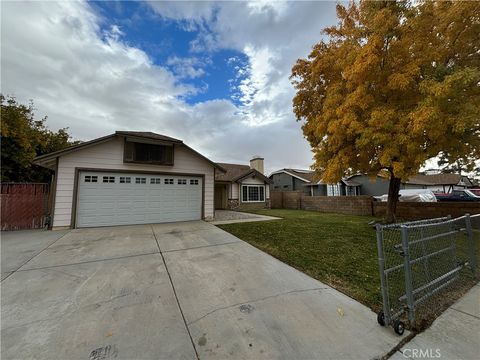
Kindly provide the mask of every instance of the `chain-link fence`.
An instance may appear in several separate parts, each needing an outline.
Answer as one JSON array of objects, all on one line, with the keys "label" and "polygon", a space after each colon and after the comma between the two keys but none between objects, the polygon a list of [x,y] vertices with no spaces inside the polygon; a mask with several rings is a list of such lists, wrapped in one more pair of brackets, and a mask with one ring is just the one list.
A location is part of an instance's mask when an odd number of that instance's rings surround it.
[{"label": "chain-link fence", "polygon": [[412,328],[422,328],[425,324],[430,322],[450,304],[476,282],[476,269],[479,253],[478,244],[480,236],[480,215],[466,215],[455,219],[448,217],[388,225],[377,225],[377,238],[383,307],[383,311],[378,314],[378,322],[382,325],[392,325],[398,334],[403,334],[406,322]]}]

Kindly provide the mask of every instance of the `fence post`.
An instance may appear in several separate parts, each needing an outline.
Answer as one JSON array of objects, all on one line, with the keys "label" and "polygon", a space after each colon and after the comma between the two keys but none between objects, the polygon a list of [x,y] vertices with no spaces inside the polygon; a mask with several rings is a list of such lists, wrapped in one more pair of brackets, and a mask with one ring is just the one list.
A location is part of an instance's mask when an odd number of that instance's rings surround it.
[{"label": "fence post", "polygon": [[474,276],[475,278],[476,276],[476,269],[477,265],[476,263],[475,248],[475,244],[471,223],[470,214],[465,214],[466,230],[468,239],[469,261],[470,268]]},{"label": "fence post", "polygon": [[409,250],[408,235],[408,228],[404,225],[402,225],[401,230],[402,244],[404,256],[405,285],[406,296],[408,311],[408,315],[410,326],[414,327],[415,325],[414,321],[415,321],[414,307],[413,290],[411,267]]},{"label": "fence post", "polygon": [[380,280],[381,286],[381,290],[383,302],[383,312],[384,316],[385,324],[389,324],[391,320],[390,315],[390,308],[388,296],[387,287],[385,276],[385,258],[383,248],[383,235],[382,226],[377,223],[376,225],[377,245],[379,266]]}]

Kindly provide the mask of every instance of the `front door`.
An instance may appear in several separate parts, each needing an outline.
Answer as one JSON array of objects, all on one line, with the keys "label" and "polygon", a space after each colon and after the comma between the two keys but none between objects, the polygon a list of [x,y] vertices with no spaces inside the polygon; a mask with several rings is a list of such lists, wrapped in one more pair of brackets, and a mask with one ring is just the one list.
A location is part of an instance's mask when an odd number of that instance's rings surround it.
[{"label": "front door", "polygon": [[224,209],[226,208],[225,204],[226,200],[226,185],[222,184],[215,184],[215,195],[214,193],[215,199],[215,209]]}]

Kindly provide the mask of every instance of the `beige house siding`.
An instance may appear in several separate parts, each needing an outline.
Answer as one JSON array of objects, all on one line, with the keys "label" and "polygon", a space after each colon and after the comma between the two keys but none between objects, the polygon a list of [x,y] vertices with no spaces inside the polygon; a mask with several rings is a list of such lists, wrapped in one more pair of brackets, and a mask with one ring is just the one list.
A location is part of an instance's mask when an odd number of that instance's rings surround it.
[{"label": "beige house siding", "polygon": [[[250,177],[242,180],[242,184],[246,185],[250,184],[251,185],[265,185],[265,193],[266,199],[270,199],[270,186],[260,179],[252,177]],[[236,200],[240,200],[239,192],[241,184],[236,183],[232,183],[231,186],[232,186],[231,191],[231,199]]]},{"label": "beige house siding", "polygon": [[204,212],[204,216],[207,220],[214,217],[214,167],[207,161],[194,153],[184,146],[179,145],[175,145],[174,152],[174,166],[165,166],[123,163],[123,148],[124,142],[122,138],[113,138],[112,140],[79,150],[75,152],[61,156],[59,160],[58,166],[56,195],[53,227],[71,227],[72,204],[74,189],[75,168],[94,168],[100,171],[103,169],[115,170],[152,171],[191,174],[205,174]]},{"label": "beige house siding", "polygon": [[231,186],[232,186],[231,191],[231,199],[238,200],[239,198],[239,187],[238,183],[232,183]]}]

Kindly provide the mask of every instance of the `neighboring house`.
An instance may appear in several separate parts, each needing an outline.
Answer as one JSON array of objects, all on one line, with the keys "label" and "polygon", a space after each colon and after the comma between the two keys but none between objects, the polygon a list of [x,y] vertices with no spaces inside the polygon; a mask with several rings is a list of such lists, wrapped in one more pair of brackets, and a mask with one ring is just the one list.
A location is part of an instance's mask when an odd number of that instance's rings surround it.
[{"label": "neighboring house", "polygon": [[[462,189],[473,185],[473,183],[468,177],[456,174],[442,174],[424,175],[420,174],[411,177],[409,180],[401,184],[401,189],[428,189],[434,192],[441,192],[448,193],[455,189]],[[389,180],[387,177],[379,176],[372,178],[364,174],[358,174],[346,178],[346,180],[352,184],[358,185],[357,195],[363,195],[378,196],[388,194]],[[345,191],[342,190],[341,195],[345,195]],[[345,183],[345,178],[341,181]]]},{"label": "neighboring house", "polygon": [[447,173],[445,174],[421,175],[421,174],[411,177],[408,181],[403,184],[402,188],[409,189],[428,189],[434,192],[441,193],[448,193],[454,190],[458,190],[467,188],[473,186],[473,182],[465,175]]},{"label": "neighboring house", "polygon": [[[343,195],[349,194],[354,195],[363,195],[378,196],[388,194],[389,182],[388,178],[379,175],[373,178],[364,174],[357,174],[343,179],[339,184],[331,185],[327,185],[327,190],[328,194]],[[454,189],[462,189],[473,185],[468,177],[455,174],[444,174],[424,175],[420,174],[411,177],[409,180],[401,184],[401,189],[428,189],[434,192],[450,192]]]},{"label": "neighboring house", "polygon": [[357,189],[358,193],[357,195],[361,195],[380,196],[388,193],[389,183],[389,179],[385,177],[377,175],[377,176],[373,178],[367,175],[363,174],[356,174],[358,175],[353,175],[347,178],[349,181],[354,182],[358,185]]},{"label": "neighboring house", "polygon": [[223,168],[192,149],[180,140],[149,132],[116,131],[116,133],[48,154],[37,157],[33,163],[55,171],[53,214],[53,228],[68,228],[169,222],[206,219],[214,218],[214,182],[215,174],[225,172]]},{"label": "neighboring house", "polygon": [[361,184],[355,181],[350,178],[342,178],[338,183],[334,184],[325,184],[326,190],[326,196],[356,196],[361,195]]},{"label": "neighboring house", "polygon": [[312,196],[317,196],[326,195],[326,188],[325,184],[314,182],[313,181],[314,172],[310,170],[293,169],[289,168],[284,168],[271,173],[269,177],[273,183],[271,186],[272,191],[301,191]]},{"label": "neighboring house", "polygon": [[264,158],[256,157],[250,161],[250,165],[218,163],[219,167],[226,170],[224,173],[216,172],[215,177],[215,209],[230,209],[243,210],[265,208],[270,208],[270,188],[271,180],[264,175]]}]

